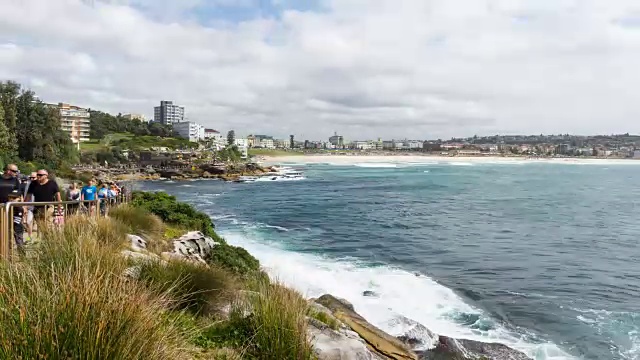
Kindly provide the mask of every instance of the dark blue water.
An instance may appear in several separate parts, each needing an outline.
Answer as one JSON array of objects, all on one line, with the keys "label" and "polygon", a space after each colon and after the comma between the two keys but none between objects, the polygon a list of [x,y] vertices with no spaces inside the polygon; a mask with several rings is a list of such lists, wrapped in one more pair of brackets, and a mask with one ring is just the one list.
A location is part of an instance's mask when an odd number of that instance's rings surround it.
[{"label": "dark blue water", "polygon": [[[640,359],[640,165],[480,164],[465,166],[449,164],[427,164],[401,167],[368,167],[316,165],[297,166],[305,171],[306,180],[241,184],[204,181],[181,183],[155,182],[142,185],[147,189],[163,189],[209,213],[229,242],[246,247],[277,277],[312,297],[327,292],[349,299],[372,322],[393,334],[402,334],[402,322],[396,321],[400,315],[411,318],[442,334],[486,341],[498,341],[517,348],[538,359]],[[375,291],[376,297],[362,297],[364,290]]]}]

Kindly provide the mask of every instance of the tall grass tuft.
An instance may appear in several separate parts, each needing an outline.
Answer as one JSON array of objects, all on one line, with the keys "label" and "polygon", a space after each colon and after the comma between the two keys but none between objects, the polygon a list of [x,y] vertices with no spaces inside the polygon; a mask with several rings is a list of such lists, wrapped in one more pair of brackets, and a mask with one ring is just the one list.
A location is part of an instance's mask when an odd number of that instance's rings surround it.
[{"label": "tall grass tuft", "polygon": [[163,237],[165,230],[165,225],[160,218],[141,207],[135,207],[125,204],[109,210],[109,217],[128,227],[130,233],[134,233],[138,235],[153,239],[160,239]]},{"label": "tall grass tuft", "polygon": [[236,287],[237,283],[233,275],[222,269],[215,267],[207,267],[203,265],[181,261],[171,261],[165,264],[155,261],[140,264],[140,271],[139,280],[155,291],[169,294],[177,303],[177,308],[188,311],[196,315],[215,315],[221,306],[230,303],[233,297],[233,291]]},{"label": "tall grass tuft", "polygon": [[182,344],[186,335],[167,310],[170,299],[165,295],[151,292],[142,285],[121,276],[127,262],[115,251],[123,241],[124,233],[113,220],[76,218],[68,220],[63,229],[42,229],[42,240],[29,256],[17,263],[0,265],[0,359],[134,359],[151,360],[188,358]]},{"label": "tall grass tuft", "polygon": [[[277,283],[272,283],[263,278],[258,280],[255,286],[256,293],[248,294],[245,305],[250,313],[250,337],[251,351],[260,359],[306,360],[314,358],[312,346],[308,337],[306,316],[308,305],[306,300],[298,293]],[[242,312],[233,312],[237,314]]]}]

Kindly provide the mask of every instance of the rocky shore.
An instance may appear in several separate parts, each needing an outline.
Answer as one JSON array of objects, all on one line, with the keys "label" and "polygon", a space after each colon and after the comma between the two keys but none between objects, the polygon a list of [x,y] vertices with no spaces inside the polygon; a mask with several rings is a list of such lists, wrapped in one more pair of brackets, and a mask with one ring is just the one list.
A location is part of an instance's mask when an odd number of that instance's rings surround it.
[{"label": "rocky shore", "polygon": [[197,165],[191,168],[155,168],[151,167],[139,168],[118,168],[78,169],[77,172],[80,177],[93,177],[102,181],[127,181],[158,180],[162,179],[175,180],[214,179],[219,179],[225,181],[236,181],[242,176],[262,176],[275,170],[270,167],[263,167],[253,163],[246,163],[244,164],[221,164],[217,165],[209,164]]},{"label": "rocky shore", "polygon": [[[443,360],[526,360],[530,358],[523,353],[498,343],[485,343],[469,340],[452,338],[436,334],[421,324],[407,318],[401,318],[397,320],[402,322],[406,330],[404,334],[395,337],[383,331],[370,323],[358,313],[352,304],[345,300],[326,294],[318,298],[308,300],[310,310],[307,317],[307,331],[318,360],[420,360],[424,359]],[[182,260],[206,265],[210,255],[220,244],[199,232],[193,231],[173,241],[172,251],[163,253],[159,256],[147,251],[145,241],[137,236],[130,236],[130,249],[123,251],[123,255],[133,259],[144,260],[164,259],[161,261]],[[134,266],[127,271],[128,276],[136,277],[139,270]]]}]

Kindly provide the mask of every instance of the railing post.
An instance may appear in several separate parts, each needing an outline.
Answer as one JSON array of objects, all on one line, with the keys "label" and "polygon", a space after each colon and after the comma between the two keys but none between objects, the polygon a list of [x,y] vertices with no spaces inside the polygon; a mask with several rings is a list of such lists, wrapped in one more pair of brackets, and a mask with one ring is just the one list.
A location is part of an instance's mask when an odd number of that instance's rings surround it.
[{"label": "railing post", "polygon": [[0,257],[4,260],[8,260],[7,248],[8,240],[7,242],[9,221],[7,214],[6,207],[3,203],[0,207]]}]

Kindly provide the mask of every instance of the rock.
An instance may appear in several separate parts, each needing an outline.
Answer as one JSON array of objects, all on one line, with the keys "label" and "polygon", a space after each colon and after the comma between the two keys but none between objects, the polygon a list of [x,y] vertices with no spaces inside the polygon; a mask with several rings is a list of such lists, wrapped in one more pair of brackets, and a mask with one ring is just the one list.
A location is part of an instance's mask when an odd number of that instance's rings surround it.
[{"label": "rock", "polygon": [[405,360],[417,360],[418,356],[399,340],[374,326],[368,322],[354,310],[353,305],[343,300],[337,298],[331,295],[324,295],[315,301],[331,310],[334,316],[348,326],[354,331],[370,346],[374,353],[384,359]]},{"label": "rock", "polygon": [[486,343],[470,340],[449,338],[445,336],[439,336],[437,347],[420,353],[420,359],[447,360],[474,360],[479,359],[504,360],[530,360],[531,358],[519,351],[502,344],[494,343]]},{"label": "rock", "polygon": [[137,260],[148,261],[155,261],[159,260],[159,257],[155,254],[147,252],[139,252],[128,250],[124,250],[120,253],[126,258]]},{"label": "rock", "polygon": [[182,236],[173,242],[174,248],[172,256],[176,256],[201,262],[206,264],[210,256],[213,247],[220,244],[209,237],[205,236],[202,232],[196,231],[192,231]]},{"label": "rock", "polygon": [[370,351],[366,344],[356,333],[349,331],[334,331],[324,324],[312,318],[308,318],[309,325],[308,328],[308,333],[318,360],[379,360],[384,359]]},{"label": "rock", "polygon": [[363,292],[362,295],[366,297],[377,297],[379,296],[376,292],[369,290],[367,290]]},{"label": "rock", "polygon": [[133,251],[143,251],[147,249],[147,244],[146,240],[145,240],[139,236],[130,234],[127,235],[131,243],[131,246],[130,246]]},{"label": "rock", "polygon": [[424,350],[431,349],[437,346],[439,339],[438,335],[431,331],[423,325],[411,319],[402,316],[398,316],[388,322],[388,325],[396,328],[400,328],[401,335],[397,337],[397,338],[412,349],[415,350],[419,349]]},{"label": "rock", "polygon": [[134,279],[138,279],[140,276],[141,269],[140,266],[133,266],[124,270],[123,276]]}]

